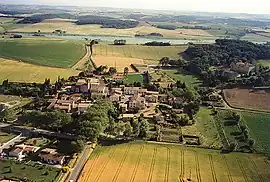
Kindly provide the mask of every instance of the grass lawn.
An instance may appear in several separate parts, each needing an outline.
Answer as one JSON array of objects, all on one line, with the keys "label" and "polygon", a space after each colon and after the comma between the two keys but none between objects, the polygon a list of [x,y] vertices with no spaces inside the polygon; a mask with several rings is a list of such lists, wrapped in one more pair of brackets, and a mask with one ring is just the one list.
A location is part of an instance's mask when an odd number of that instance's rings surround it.
[{"label": "grass lawn", "polygon": [[67,68],[72,66],[78,61],[85,55],[86,51],[84,44],[80,41],[68,40],[60,40],[39,38],[23,39],[0,39],[0,57],[9,59],[13,59],[34,64],[54,67],[58,67]]},{"label": "grass lawn", "polygon": [[259,60],[258,63],[259,64],[263,66],[267,66],[270,67],[270,60]]},{"label": "grass lawn", "polygon": [[270,121],[269,123],[270,118],[270,114],[244,112],[241,112],[242,117],[244,121],[247,125],[248,127],[252,138],[256,140],[255,149],[259,150],[257,151],[265,152],[269,154],[270,154],[270,132],[269,134],[270,126]]},{"label": "grass lawn", "polygon": [[165,73],[175,81],[179,81],[184,82],[188,85],[186,86],[192,86],[190,87],[198,86],[202,83],[201,82],[199,79],[192,75],[187,73],[186,72],[181,70],[172,69],[170,70],[161,70]]},{"label": "grass lawn", "polygon": [[125,84],[133,84],[135,82],[140,82],[142,85],[144,82],[144,78],[142,74],[130,74],[128,75],[127,75],[124,81]]},{"label": "grass lawn", "polygon": [[17,136],[17,135],[10,133],[8,133],[0,131],[0,147],[1,145],[1,144],[5,143],[13,138]]},{"label": "grass lawn", "polygon": [[191,147],[186,147],[179,145],[166,145],[141,142],[132,142],[132,143],[109,145],[99,147],[92,153],[81,174],[78,182],[99,181],[116,181],[120,182],[129,181],[180,181],[180,179],[187,181],[199,181],[203,182],[218,181],[227,182],[236,181],[240,182],[251,181],[256,181],[260,179],[267,182],[270,177],[269,167],[265,161],[265,157],[259,155],[240,153],[220,154],[220,152],[216,150],[210,150]]},{"label": "grass lawn", "polygon": [[31,145],[39,147],[41,147],[48,143],[50,141],[48,139],[44,138],[30,138],[24,142],[26,145]]},{"label": "grass lawn", "polygon": [[216,126],[215,123],[214,119],[211,114],[211,110],[207,108],[203,107],[201,107],[199,112],[196,115],[196,121],[195,125],[197,129],[200,134],[200,136],[202,139],[202,145],[204,146],[208,146],[218,148],[222,147],[222,143]]},{"label": "grass lawn", "polygon": [[[60,170],[55,168],[49,167],[45,167],[44,169],[43,165],[33,164],[32,163],[28,165],[24,164],[16,163],[14,161],[8,160],[0,160],[0,178],[7,177],[5,178],[20,179],[24,179],[24,178],[29,180],[39,182],[45,182],[53,181],[57,176],[59,171]],[[47,170],[47,175],[46,173]]]},{"label": "grass lawn", "polygon": [[59,76],[64,78],[68,78],[69,76],[76,75],[80,72],[77,71],[72,69],[54,68],[42,66],[35,65],[21,62],[4,59],[0,58],[0,66],[1,64],[0,71],[0,83],[7,79],[10,81],[21,82],[29,82],[33,83],[34,82],[39,83],[43,83],[45,79],[46,78],[50,78],[51,82],[55,82]]}]

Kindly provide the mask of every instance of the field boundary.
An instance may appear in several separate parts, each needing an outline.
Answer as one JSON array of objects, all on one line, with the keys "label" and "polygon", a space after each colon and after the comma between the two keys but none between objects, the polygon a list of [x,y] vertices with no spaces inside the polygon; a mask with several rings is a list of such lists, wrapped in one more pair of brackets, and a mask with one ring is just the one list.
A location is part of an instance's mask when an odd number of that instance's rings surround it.
[{"label": "field boundary", "polygon": [[71,66],[71,68],[77,70],[77,69],[81,69],[81,65],[82,67],[85,63],[86,62],[89,60],[87,59],[91,57],[91,53],[90,48],[89,46],[85,45],[85,51],[86,51],[85,55],[74,64]]}]

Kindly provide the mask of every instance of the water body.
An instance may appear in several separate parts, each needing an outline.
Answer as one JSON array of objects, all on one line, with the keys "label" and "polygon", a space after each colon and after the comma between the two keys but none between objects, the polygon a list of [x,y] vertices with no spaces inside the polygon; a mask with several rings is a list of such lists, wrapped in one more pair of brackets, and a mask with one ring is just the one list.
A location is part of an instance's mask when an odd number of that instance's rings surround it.
[{"label": "water body", "polygon": [[[127,44],[144,44],[148,42],[156,41],[161,42],[168,42],[172,44],[179,44],[196,43],[214,43],[215,41],[215,39],[204,40],[192,39],[174,39],[158,37],[136,37],[120,36],[100,35],[78,35],[68,34],[60,35],[49,33],[43,33],[39,35],[46,37],[59,38],[70,39],[81,40],[85,40],[86,37],[89,40],[96,39],[100,41],[109,42],[113,43],[114,40],[119,39],[125,39],[127,42]],[[35,33],[17,33],[25,36],[35,37],[32,35]]]}]

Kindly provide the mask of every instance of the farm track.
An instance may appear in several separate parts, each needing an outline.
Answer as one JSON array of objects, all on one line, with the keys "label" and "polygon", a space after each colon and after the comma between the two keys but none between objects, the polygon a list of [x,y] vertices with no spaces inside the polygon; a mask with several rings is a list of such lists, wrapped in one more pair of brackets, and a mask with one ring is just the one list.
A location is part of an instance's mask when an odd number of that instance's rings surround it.
[{"label": "farm track", "polygon": [[131,146],[131,143],[127,148],[119,165],[116,172],[114,177],[113,178],[113,182],[116,182],[118,178],[124,163],[130,150]]},{"label": "farm track", "polygon": [[244,178],[245,182],[248,182],[248,178],[245,172],[242,164],[239,158],[236,158],[237,161],[241,171]]},{"label": "farm track", "polygon": [[257,175],[259,180],[262,182],[264,182],[263,178],[259,172],[259,171],[255,162],[251,159],[250,159],[252,166],[253,169]]},{"label": "farm track", "polygon": [[229,182],[233,182],[232,177],[230,172],[229,167],[227,160],[225,156],[222,156],[222,158],[226,166],[227,174],[228,174],[228,178]]},{"label": "farm track", "polygon": [[151,164],[149,172],[147,181],[150,182],[152,181],[153,172],[155,164],[156,156],[157,152],[157,148],[154,148],[153,154],[152,157]]},{"label": "farm track", "polygon": [[134,169],[132,173],[131,180],[129,181],[134,182],[137,172],[141,159],[143,151],[144,151],[144,145],[142,145],[140,149],[140,151],[138,155]]},{"label": "farm track", "polygon": [[106,167],[110,160],[113,156],[115,153],[116,149],[115,149],[109,154],[108,158],[103,165],[100,170],[94,181],[96,182],[99,181],[100,178]]},{"label": "farm track", "polygon": [[194,151],[195,156],[196,170],[197,181],[199,182],[203,181],[201,179],[200,171],[200,167],[199,162],[198,155],[196,151]]},{"label": "farm track", "polygon": [[167,182],[169,182],[169,177],[170,163],[170,150],[171,149],[167,148],[167,157],[166,164],[165,177],[164,181]]},{"label": "farm track", "polygon": [[184,179],[184,150],[181,150],[181,168],[180,166],[181,172],[179,178],[180,178],[180,182],[184,182],[183,177]]},{"label": "farm track", "polygon": [[97,155],[94,160],[90,167],[89,171],[87,171],[87,173],[85,174],[87,174],[85,179],[88,181],[90,178],[90,176],[94,168],[94,167],[99,159],[101,152],[100,150],[97,154]]},{"label": "farm track", "polygon": [[214,167],[213,159],[212,155],[208,154],[209,159],[210,163],[211,172],[212,174],[212,178],[214,182],[218,182],[217,181],[216,173]]}]

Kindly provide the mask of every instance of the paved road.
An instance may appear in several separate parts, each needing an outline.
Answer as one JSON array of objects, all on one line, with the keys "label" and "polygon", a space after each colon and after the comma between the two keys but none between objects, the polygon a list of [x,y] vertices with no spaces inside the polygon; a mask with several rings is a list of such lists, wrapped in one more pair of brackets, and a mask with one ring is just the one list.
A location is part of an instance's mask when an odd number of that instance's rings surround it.
[{"label": "paved road", "polygon": [[87,145],[83,151],[80,157],[76,163],[75,167],[73,168],[71,173],[67,179],[66,182],[72,181],[73,180],[74,182],[78,180],[80,173],[82,170],[84,166],[87,161],[89,156],[92,152],[94,149],[96,145],[97,144],[90,144],[92,145]]},{"label": "paved road", "polygon": [[33,134],[37,134],[46,136],[59,138],[62,139],[66,139],[71,140],[75,138],[75,136],[71,135],[69,135],[62,133],[55,132],[47,130],[40,129],[36,129],[31,127],[17,126],[11,124],[1,123],[0,124],[0,129],[6,129],[12,131],[20,132],[26,135],[33,133]]},{"label": "paved road", "polygon": [[86,51],[87,51],[84,57],[79,60],[74,66],[71,67],[74,69],[79,70],[84,68],[84,64],[88,61],[90,56],[91,56],[90,46],[86,46]]}]

